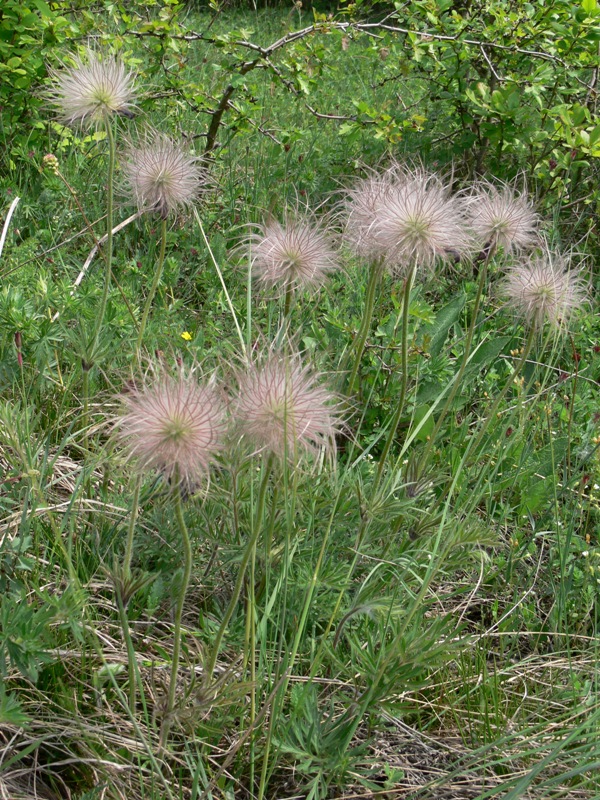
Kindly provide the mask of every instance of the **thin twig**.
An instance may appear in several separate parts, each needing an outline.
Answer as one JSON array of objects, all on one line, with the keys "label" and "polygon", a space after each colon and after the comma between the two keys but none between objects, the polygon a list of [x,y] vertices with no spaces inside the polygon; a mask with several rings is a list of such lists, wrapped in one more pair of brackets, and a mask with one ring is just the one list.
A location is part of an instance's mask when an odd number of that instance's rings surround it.
[{"label": "thin twig", "polygon": [[[70,292],[70,297],[74,296],[76,290],[82,282],[87,273],[94,258],[102,245],[107,239],[107,234],[104,234],[92,248]],[[142,211],[138,211],[114,227],[112,230],[113,235],[118,232],[137,219],[144,213]],[[52,318],[53,323],[59,318],[60,312],[57,311]]]},{"label": "thin twig", "polygon": [[15,197],[10,206],[3,228],[2,233],[0,237],[0,258],[1,258],[4,246],[10,223],[13,214],[20,199],[19,197]]}]

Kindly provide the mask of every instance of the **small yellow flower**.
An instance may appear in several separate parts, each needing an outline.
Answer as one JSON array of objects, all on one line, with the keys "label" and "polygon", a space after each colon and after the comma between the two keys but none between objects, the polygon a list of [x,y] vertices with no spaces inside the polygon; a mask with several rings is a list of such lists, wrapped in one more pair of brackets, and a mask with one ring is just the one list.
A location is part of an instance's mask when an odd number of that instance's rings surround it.
[{"label": "small yellow flower", "polygon": [[181,335],[181,338],[185,340],[186,341],[191,341],[193,337],[192,336],[188,331],[184,331]]}]

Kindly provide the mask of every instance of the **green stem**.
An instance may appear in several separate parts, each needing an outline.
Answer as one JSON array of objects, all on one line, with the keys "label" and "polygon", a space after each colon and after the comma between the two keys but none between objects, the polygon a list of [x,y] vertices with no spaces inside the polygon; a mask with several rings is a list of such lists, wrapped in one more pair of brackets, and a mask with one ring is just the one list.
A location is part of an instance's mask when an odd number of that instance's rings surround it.
[{"label": "green stem", "polygon": [[278,701],[286,695],[290,680],[289,672],[293,667],[306,627],[309,612],[320,573],[325,557],[328,543],[338,509],[340,498],[339,495],[333,506],[311,580],[306,590],[301,614],[297,626],[292,649],[287,659],[288,671],[282,678],[281,686],[274,697],[263,755],[263,762],[257,799],[264,800],[269,767],[269,756],[275,725],[278,719],[278,714],[281,705]]},{"label": "green stem", "polygon": [[284,309],[284,325],[289,324],[289,318],[292,304],[293,294],[293,288],[291,284],[287,284],[285,292]]},{"label": "green stem", "polygon": [[352,395],[356,384],[361,360],[372,321],[377,287],[382,273],[381,260],[375,260],[371,264],[363,317],[357,337],[354,343],[354,364],[349,378],[347,391],[348,395]]},{"label": "green stem", "polygon": [[145,304],[140,324],[136,346],[136,355],[139,362],[141,348],[144,334],[149,314],[156,291],[161,278],[164,266],[166,248],[167,232],[167,220],[162,218],[160,232],[160,246],[157,266],[155,270],[152,282]]},{"label": "green stem", "polygon": [[183,575],[175,612],[173,640],[173,650],[170,680],[166,711],[161,736],[161,744],[164,745],[170,724],[170,720],[175,704],[181,644],[181,623],[184,604],[192,569],[192,550],[189,536],[185,522],[178,474],[176,474],[174,491],[176,520],[182,537],[184,562]]},{"label": "green stem", "polygon": [[476,296],[467,337],[465,344],[465,349],[459,371],[455,379],[450,393],[441,411],[433,431],[430,436],[423,458],[423,463],[426,463],[433,447],[437,436],[460,387],[469,358],[475,329],[480,306],[487,275],[488,265],[493,253],[493,248],[490,249],[485,259],[480,272]]},{"label": "green stem", "polygon": [[531,350],[537,329],[532,325],[520,359],[502,390],[494,402],[484,422],[472,444],[469,445],[468,450],[477,458],[477,450],[480,445],[483,438],[492,421],[495,417],[499,406],[517,377],[519,376],[526,362]]},{"label": "green stem", "polygon": [[131,513],[130,513],[123,566],[123,572],[125,579],[131,577],[131,565],[133,553],[134,536],[136,523],[138,514],[139,502],[139,498],[143,476],[139,475],[136,480],[132,500]]},{"label": "green stem", "polygon": [[111,122],[107,117],[105,121],[105,125],[109,146],[109,160],[107,190],[107,235],[105,251],[105,276],[103,292],[97,316],[95,329],[90,350],[90,358],[93,360],[96,347],[103,323],[110,289],[112,269],[113,235],[113,212],[114,190],[114,177],[116,158],[115,138]]},{"label": "green stem", "polygon": [[403,296],[402,321],[401,358],[402,379],[400,391],[400,395],[390,428],[386,442],[381,455],[374,483],[373,490],[375,492],[383,471],[390,450],[393,445],[400,420],[403,412],[408,382],[408,326],[411,290],[416,269],[413,265],[405,281]]},{"label": "green stem", "polygon": [[247,543],[239,569],[237,578],[232,595],[216,636],[210,657],[205,668],[205,679],[210,680],[213,674],[224,634],[236,608],[242,589],[245,573],[249,562],[255,551],[256,543],[262,527],[262,520],[265,506],[267,490],[272,469],[273,456],[269,456],[266,462],[258,496],[257,507],[253,530]]},{"label": "green stem", "polygon": [[116,597],[120,621],[124,639],[126,644],[128,664],[129,703],[129,707],[132,717],[135,713],[137,699],[136,694],[136,689],[139,678],[135,650],[131,636],[126,609],[119,588],[116,592]]},{"label": "green stem", "polygon": [[88,450],[89,436],[89,400],[90,396],[89,385],[89,368],[87,364],[83,365],[82,386],[82,423],[84,447],[86,451]]}]

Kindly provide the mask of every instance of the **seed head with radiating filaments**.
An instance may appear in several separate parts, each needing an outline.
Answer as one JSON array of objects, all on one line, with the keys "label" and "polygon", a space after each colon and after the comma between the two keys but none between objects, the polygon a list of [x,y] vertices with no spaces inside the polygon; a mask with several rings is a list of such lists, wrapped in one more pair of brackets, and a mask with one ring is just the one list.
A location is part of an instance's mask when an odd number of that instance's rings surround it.
[{"label": "seed head with radiating filaments", "polygon": [[61,120],[71,125],[80,124],[85,127],[100,123],[113,114],[131,115],[135,97],[133,74],[128,71],[123,63],[111,56],[100,57],[92,50],[87,49],[85,57],[72,56],[73,65],[59,70],[49,69],[54,83],[47,93],[48,99],[58,109]]},{"label": "seed head with radiating filaments", "polygon": [[375,173],[362,180],[348,192],[345,203],[345,236],[352,249],[360,256],[370,260],[381,259],[388,268],[397,274],[404,275],[415,266],[431,269],[438,260],[456,260],[472,250],[472,240],[467,228],[463,210],[458,200],[440,177],[421,168],[410,168],[404,165],[396,164],[381,174]]},{"label": "seed head with radiating filaments", "polygon": [[181,483],[193,485],[208,473],[210,466],[218,452],[222,449],[226,426],[225,406],[216,390],[210,385],[200,385],[192,375],[181,375],[176,378],[169,376],[156,377],[150,382],[130,390],[122,397],[123,411],[115,423],[115,431],[130,457],[135,460],[140,470],[156,470],[168,479],[178,478]]},{"label": "seed head with radiating filaments", "polygon": [[249,251],[253,274],[259,284],[265,287],[285,290],[289,287],[306,288],[314,288],[322,284],[329,275],[339,267],[338,258],[331,238],[324,226],[309,216],[294,218],[289,216],[283,224],[273,218],[258,226],[248,239],[246,245]]},{"label": "seed head with radiating filaments", "polygon": [[538,232],[540,219],[525,191],[519,193],[511,185],[496,186],[486,181],[478,184],[463,198],[470,227],[476,239],[485,252],[494,251],[500,246],[506,253],[529,250],[539,242]]},{"label": "seed head with radiating filaments", "polygon": [[572,314],[586,302],[586,286],[579,270],[569,268],[569,257],[558,253],[551,253],[548,249],[535,254],[526,261],[510,267],[502,287],[502,293],[510,307],[530,325],[540,329],[546,322],[556,329],[561,329],[567,325]]},{"label": "seed head with radiating filaments", "polygon": [[197,157],[191,155],[166,135],[153,131],[139,147],[130,144],[121,165],[125,178],[125,189],[142,211],[155,212],[163,219],[176,210],[191,205],[198,197],[205,186],[207,178],[205,170]]},{"label": "seed head with radiating filaments", "polygon": [[334,395],[319,383],[319,376],[301,364],[299,356],[272,353],[264,363],[250,366],[238,376],[239,394],[234,407],[234,413],[243,437],[249,441],[257,451],[269,453],[281,458],[296,461],[305,453],[315,452],[323,448],[330,450],[334,449],[334,435],[343,427]]}]

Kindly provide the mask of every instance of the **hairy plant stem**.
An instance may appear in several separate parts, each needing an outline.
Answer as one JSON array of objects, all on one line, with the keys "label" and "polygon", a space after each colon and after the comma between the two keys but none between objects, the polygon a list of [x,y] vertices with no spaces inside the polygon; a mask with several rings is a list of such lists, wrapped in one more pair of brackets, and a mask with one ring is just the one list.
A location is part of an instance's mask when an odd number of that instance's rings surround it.
[{"label": "hairy plant stem", "polygon": [[272,710],[267,731],[267,736],[263,752],[263,761],[257,800],[264,800],[269,768],[269,755],[275,726],[281,706],[280,700],[286,695],[289,684],[289,672],[293,667],[305,630],[309,612],[321,569],[324,561],[331,532],[333,527],[333,523],[337,513],[340,497],[338,496],[333,506],[310,583],[307,588],[291,651],[287,659],[287,672],[282,677],[279,689],[274,697]]},{"label": "hairy plant stem", "polygon": [[139,499],[142,482],[142,477],[140,473],[136,479],[132,499],[131,511],[129,519],[125,551],[123,562],[123,572],[125,577],[129,578],[131,574],[131,564],[133,553],[134,536],[139,506]]},{"label": "hairy plant stem", "polygon": [[149,314],[162,274],[164,266],[166,248],[167,232],[167,220],[162,218],[160,229],[160,243],[158,260],[150,289],[144,307],[137,338],[136,349],[136,356],[139,363],[142,342]]},{"label": "hairy plant stem", "polygon": [[375,493],[383,472],[388,455],[394,442],[398,426],[404,409],[408,380],[408,326],[411,291],[417,266],[413,266],[405,280],[403,295],[402,320],[401,361],[402,376],[400,394],[384,447],[380,459],[373,487],[373,493]]},{"label": "hairy plant stem", "polygon": [[242,558],[233,592],[215,639],[212,651],[205,667],[205,680],[211,680],[214,671],[223,637],[239,600],[247,567],[255,551],[256,545],[262,526],[267,490],[272,470],[273,456],[268,456],[265,464],[257,502],[257,505],[253,528]]},{"label": "hairy plant stem", "polygon": [[288,284],[285,289],[284,308],[284,325],[289,326],[289,320],[293,297],[293,287]]},{"label": "hairy plant stem", "polygon": [[372,320],[375,302],[376,292],[382,272],[382,263],[381,259],[376,259],[371,263],[363,316],[360,328],[354,343],[354,364],[348,381],[347,392],[350,397],[353,394],[359,371],[361,361]]},{"label": "hairy plant stem", "polygon": [[175,515],[182,539],[184,560],[183,565],[183,574],[175,611],[174,624],[172,662],[166,711],[161,732],[161,745],[165,744],[175,703],[181,644],[181,623],[185,599],[192,571],[192,550],[189,536],[183,513],[183,508],[178,471],[176,471],[173,494],[175,503]]},{"label": "hairy plant stem", "polygon": [[468,444],[468,452],[476,458],[478,449],[486,432],[496,415],[498,408],[508,391],[520,374],[526,362],[529,355],[535,338],[536,330],[533,325],[530,330],[520,359],[502,390],[495,400],[486,418],[472,443]]},{"label": "hairy plant stem", "polygon": [[426,464],[433,448],[437,436],[457,394],[460,388],[462,380],[471,352],[471,348],[482,296],[487,276],[488,266],[495,249],[491,247],[487,254],[480,271],[476,296],[472,312],[471,320],[466,339],[464,352],[459,371],[453,383],[451,391],[442,408],[440,414],[428,441],[423,457],[423,463]]},{"label": "hairy plant stem", "polygon": [[89,441],[89,401],[90,397],[89,382],[89,373],[90,369],[87,364],[83,364],[82,381],[82,411],[81,422],[83,433],[83,440],[84,448],[87,452]]},{"label": "hairy plant stem", "polygon": [[94,333],[89,354],[93,359],[103,323],[110,289],[112,273],[113,233],[114,178],[116,155],[115,139],[111,121],[107,115],[104,126],[107,134],[109,149],[109,160],[107,186],[107,226],[105,256],[105,275],[103,291],[97,315]]},{"label": "hairy plant stem", "polygon": [[[129,705],[131,713],[134,714],[136,705],[136,685],[140,680],[133,642],[131,638],[126,606],[122,594],[122,587],[116,584],[116,597],[120,621],[127,650],[129,689]],[[121,585],[125,588],[131,576],[131,563],[132,559],[135,527],[138,514],[139,498],[142,481],[141,473],[136,479],[132,499],[131,511],[129,519],[125,551],[121,573],[122,577]]]},{"label": "hairy plant stem", "polygon": [[442,557],[436,563],[434,558],[423,579],[421,587],[405,617],[399,632],[395,635],[394,640],[387,654],[383,657],[376,673],[370,685],[352,706],[342,716],[348,718],[349,724],[344,730],[339,744],[340,752],[344,751],[349,745],[357,730],[390,664],[397,660],[400,655],[404,643],[403,638],[414,616],[420,609],[433,581],[441,566]]},{"label": "hairy plant stem", "polygon": [[137,698],[137,684],[139,679],[135,650],[129,626],[127,611],[121,593],[120,589],[117,589],[116,596],[119,617],[127,652],[128,665],[129,707],[132,717],[135,713]]}]

